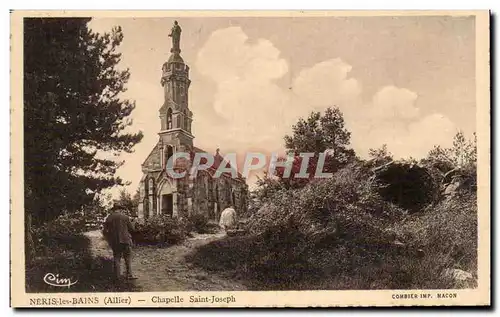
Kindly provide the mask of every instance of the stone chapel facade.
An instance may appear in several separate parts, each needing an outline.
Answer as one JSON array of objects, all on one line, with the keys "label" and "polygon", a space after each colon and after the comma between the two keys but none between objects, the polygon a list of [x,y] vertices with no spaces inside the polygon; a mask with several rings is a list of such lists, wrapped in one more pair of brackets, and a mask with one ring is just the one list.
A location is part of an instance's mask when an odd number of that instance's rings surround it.
[{"label": "stone chapel facade", "polygon": [[[176,217],[185,217],[195,214],[203,214],[211,220],[218,221],[221,213],[225,208],[233,206],[238,214],[246,211],[248,199],[248,187],[244,178],[236,171],[237,177],[232,177],[226,173],[219,177],[213,177],[220,164],[228,165],[218,151],[214,155],[214,164],[207,170],[198,171],[197,177],[172,178],[165,170],[168,159],[177,152],[181,152],[193,154],[197,152],[206,152],[194,146],[193,141],[194,137],[191,132],[193,113],[189,110],[188,93],[191,82],[189,78],[189,66],[185,64],[180,54],[180,28],[176,22],[171,33],[173,45],[169,59],[163,64],[161,82],[164,89],[164,104],[159,108],[160,128],[158,141],[144,162],[141,166],[143,174],[139,185],[140,199],[138,210],[139,219],[161,214]],[[187,160],[182,168],[189,171],[191,161]]]}]

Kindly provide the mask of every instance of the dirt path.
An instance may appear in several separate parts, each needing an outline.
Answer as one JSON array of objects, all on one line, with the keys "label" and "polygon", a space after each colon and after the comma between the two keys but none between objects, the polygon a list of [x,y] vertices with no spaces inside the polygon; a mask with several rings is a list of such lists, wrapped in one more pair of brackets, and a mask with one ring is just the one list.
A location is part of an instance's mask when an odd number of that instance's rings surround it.
[{"label": "dirt path", "polygon": [[[244,286],[235,281],[229,280],[220,276],[209,273],[199,268],[194,267],[185,261],[184,257],[198,247],[223,237],[223,234],[198,234],[193,237],[186,240],[184,243],[164,248],[148,246],[138,246],[133,248],[132,268],[134,273],[138,278],[135,282],[135,286],[142,291],[213,291],[246,290]],[[108,258],[112,258],[112,253],[105,240],[103,239],[100,231],[92,231],[85,234],[91,239],[91,251],[93,255]]]}]

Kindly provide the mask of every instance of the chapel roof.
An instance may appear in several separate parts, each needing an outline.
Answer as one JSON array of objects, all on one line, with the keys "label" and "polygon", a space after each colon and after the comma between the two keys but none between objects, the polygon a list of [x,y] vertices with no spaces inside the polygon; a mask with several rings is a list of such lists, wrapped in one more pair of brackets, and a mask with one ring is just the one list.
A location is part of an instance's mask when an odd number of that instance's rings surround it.
[{"label": "chapel roof", "polygon": [[[230,162],[224,160],[224,157],[220,154],[218,150],[214,156],[214,163],[207,170],[211,176],[215,175],[216,171],[221,165],[225,163],[224,167],[232,169],[236,171],[239,180],[244,180],[244,178],[240,172],[235,168],[231,166]],[[149,167],[147,162],[152,162],[155,155],[161,155],[159,149],[159,142],[153,148],[148,156],[142,165],[145,167]],[[193,147],[193,150],[191,154],[191,159],[195,158],[194,157],[194,153],[209,153],[202,149],[197,147]],[[204,164],[208,161],[202,156],[200,164]],[[230,172],[225,172],[221,174],[228,177],[232,176]]]}]

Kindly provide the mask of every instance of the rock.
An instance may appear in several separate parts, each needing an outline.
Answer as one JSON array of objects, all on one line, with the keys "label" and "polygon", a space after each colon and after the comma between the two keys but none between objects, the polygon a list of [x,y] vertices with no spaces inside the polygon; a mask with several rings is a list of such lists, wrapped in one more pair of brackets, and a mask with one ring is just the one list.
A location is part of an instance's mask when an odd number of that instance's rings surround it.
[{"label": "rock", "polygon": [[244,235],[246,234],[246,230],[242,229],[227,229],[226,231],[228,236],[233,236]]},{"label": "rock", "polygon": [[444,278],[450,280],[453,284],[453,288],[473,288],[474,286],[474,278],[472,274],[466,271],[465,271],[458,269],[453,269],[449,268],[449,269],[444,270],[443,275]]},{"label": "rock", "polygon": [[456,180],[454,180],[454,181],[447,185],[445,189],[444,194],[446,196],[455,196],[456,194],[459,190],[461,186],[461,182]]},{"label": "rock", "polygon": [[396,246],[399,247],[403,247],[406,245],[398,240],[396,240],[392,243]]},{"label": "rock", "polygon": [[458,269],[446,269],[444,272],[444,276],[448,278],[451,278],[458,281],[465,281],[469,279],[473,279],[473,275],[471,273]]},{"label": "rock", "polygon": [[234,208],[228,207],[230,208],[227,208],[222,211],[219,223],[219,226],[225,230],[231,229],[235,229],[238,225],[237,216],[236,212]]}]

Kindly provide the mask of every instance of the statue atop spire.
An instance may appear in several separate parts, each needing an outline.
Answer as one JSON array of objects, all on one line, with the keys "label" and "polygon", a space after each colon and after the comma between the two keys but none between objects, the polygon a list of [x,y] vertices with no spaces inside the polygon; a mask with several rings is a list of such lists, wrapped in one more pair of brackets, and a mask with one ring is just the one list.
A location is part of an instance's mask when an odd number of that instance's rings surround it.
[{"label": "statue atop spire", "polygon": [[179,26],[177,21],[174,21],[174,24],[171,30],[171,33],[167,36],[172,37],[172,44],[171,53],[175,53],[179,54],[181,52],[180,47],[180,39],[181,33],[182,31],[180,26]]}]

